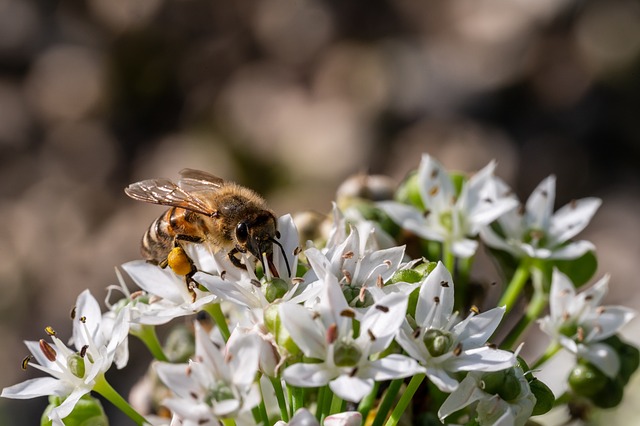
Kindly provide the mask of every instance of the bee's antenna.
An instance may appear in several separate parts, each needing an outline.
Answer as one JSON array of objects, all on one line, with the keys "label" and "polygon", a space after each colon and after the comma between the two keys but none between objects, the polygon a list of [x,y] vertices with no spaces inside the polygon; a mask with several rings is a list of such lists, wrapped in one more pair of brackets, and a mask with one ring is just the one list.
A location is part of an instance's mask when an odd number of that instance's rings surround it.
[{"label": "bee's antenna", "polygon": [[283,247],[280,242],[273,238],[270,238],[270,241],[277,245],[280,249],[282,253],[287,269],[289,277],[291,277],[291,271],[289,263]]}]

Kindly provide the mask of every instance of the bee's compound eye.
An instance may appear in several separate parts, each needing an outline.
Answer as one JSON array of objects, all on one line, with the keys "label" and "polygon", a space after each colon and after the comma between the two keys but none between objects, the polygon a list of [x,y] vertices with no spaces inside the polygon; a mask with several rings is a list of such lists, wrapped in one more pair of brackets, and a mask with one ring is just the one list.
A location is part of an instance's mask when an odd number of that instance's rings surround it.
[{"label": "bee's compound eye", "polygon": [[242,244],[246,242],[248,238],[248,227],[246,223],[242,222],[237,225],[236,230],[236,238],[238,242]]}]

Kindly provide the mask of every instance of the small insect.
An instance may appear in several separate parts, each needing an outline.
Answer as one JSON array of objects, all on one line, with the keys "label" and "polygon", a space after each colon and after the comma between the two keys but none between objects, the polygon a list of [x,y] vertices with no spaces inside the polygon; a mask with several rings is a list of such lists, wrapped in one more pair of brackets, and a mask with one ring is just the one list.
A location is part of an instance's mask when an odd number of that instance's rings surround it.
[{"label": "small insect", "polygon": [[[203,243],[215,252],[224,250],[233,264],[241,269],[246,267],[236,255],[249,252],[262,263],[264,270],[268,266],[274,276],[279,276],[272,262],[273,244],[278,245],[285,256],[283,247],[277,240],[280,236],[277,227],[276,215],[268,208],[264,199],[254,191],[205,172],[191,169],[182,169],[178,183],[162,178],[145,180],[129,185],[124,192],[133,199],[171,207],[153,222],[142,238],[141,251],[143,257],[148,261],[164,268],[168,265],[179,275],[184,275],[188,282],[197,270],[181,246],[182,242]],[[263,264],[266,257],[268,265]]]}]

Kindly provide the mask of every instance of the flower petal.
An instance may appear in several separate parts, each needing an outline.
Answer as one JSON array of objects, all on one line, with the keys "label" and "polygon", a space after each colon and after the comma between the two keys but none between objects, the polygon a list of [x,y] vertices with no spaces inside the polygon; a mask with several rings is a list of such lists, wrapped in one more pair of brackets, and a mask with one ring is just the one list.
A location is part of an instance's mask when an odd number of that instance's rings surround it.
[{"label": "flower petal", "polygon": [[549,228],[554,206],[555,196],[555,176],[551,175],[543,180],[532,193],[526,203],[526,211],[528,223],[528,227],[538,229],[545,230]]},{"label": "flower petal", "polygon": [[29,399],[42,396],[57,395],[63,397],[70,393],[74,389],[62,381],[51,377],[43,377],[41,378],[33,378],[9,387],[4,388],[0,396],[5,398],[18,399]]},{"label": "flower petal", "polygon": [[357,376],[342,375],[329,383],[330,389],[338,396],[346,401],[355,402],[360,402],[366,395],[370,393],[374,383],[374,379],[364,379]]},{"label": "flower petal", "polygon": [[452,313],[454,300],[454,287],[451,275],[442,262],[439,262],[433,271],[427,276],[420,289],[416,310],[416,320],[419,325],[424,326],[431,326],[435,328],[440,328],[446,324],[449,318]]},{"label": "flower petal", "polygon": [[326,363],[311,364],[303,363],[299,363],[290,366],[285,369],[283,373],[283,377],[286,382],[294,386],[307,387],[318,387],[326,385],[330,380],[336,376],[336,372],[328,371]]},{"label": "flower petal", "polygon": [[307,357],[322,359],[326,356],[326,341],[325,330],[313,319],[310,311],[306,308],[297,304],[287,303],[279,304],[279,311],[282,323],[290,334],[293,340]]},{"label": "flower petal", "polygon": [[568,240],[576,235],[580,232],[587,226],[602,203],[602,199],[591,197],[574,201],[564,206],[555,213],[551,220],[549,231],[556,242],[563,242]]}]

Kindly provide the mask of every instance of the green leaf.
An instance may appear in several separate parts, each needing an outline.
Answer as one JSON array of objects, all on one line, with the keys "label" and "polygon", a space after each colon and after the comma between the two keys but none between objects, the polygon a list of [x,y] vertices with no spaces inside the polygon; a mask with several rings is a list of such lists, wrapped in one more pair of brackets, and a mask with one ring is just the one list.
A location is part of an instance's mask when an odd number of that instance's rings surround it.
[{"label": "green leaf", "polygon": [[573,283],[578,288],[587,283],[592,278],[596,271],[598,264],[596,255],[594,251],[589,251],[579,258],[572,260],[558,260],[554,261],[554,265],[563,273],[568,276]]}]

